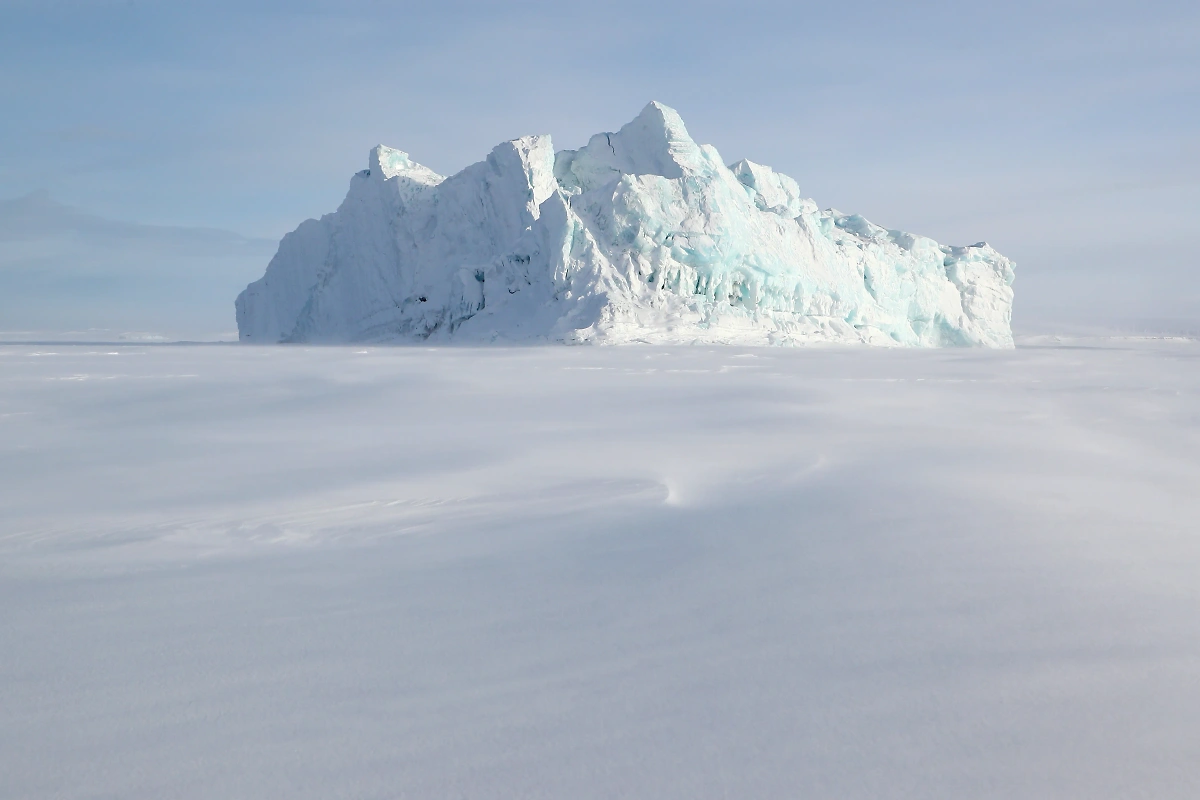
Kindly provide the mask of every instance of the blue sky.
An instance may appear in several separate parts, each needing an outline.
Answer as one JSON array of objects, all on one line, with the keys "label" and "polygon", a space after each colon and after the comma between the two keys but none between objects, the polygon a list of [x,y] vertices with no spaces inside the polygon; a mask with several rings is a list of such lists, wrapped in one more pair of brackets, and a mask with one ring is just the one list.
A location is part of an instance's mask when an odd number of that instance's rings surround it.
[{"label": "blue sky", "polygon": [[1019,262],[1017,313],[1053,315],[1081,280],[1098,297],[1076,309],[1082,314],[1200,316],[1200,295],[1179,279],[1199,274],[1193,247],[1200,208],[1200,4],[1158,2],[1028,3],[691,3],[287,2],[9,2],[0,9],[0,200],[45,188],[55,200],[101,216],[149,225],[217,227],[255,238],[277,238],[305,218],[333,210],[376,142],[399,147],[442,174],[480,159],[499,141],[531,133],[551,133],[558,147],[579,146],[593,132],[616,129],[653,98],[678,108],[696,139],[716,145],[728,162],[746,156],[792,175],[817,202],[956,244],[987,240]]}]

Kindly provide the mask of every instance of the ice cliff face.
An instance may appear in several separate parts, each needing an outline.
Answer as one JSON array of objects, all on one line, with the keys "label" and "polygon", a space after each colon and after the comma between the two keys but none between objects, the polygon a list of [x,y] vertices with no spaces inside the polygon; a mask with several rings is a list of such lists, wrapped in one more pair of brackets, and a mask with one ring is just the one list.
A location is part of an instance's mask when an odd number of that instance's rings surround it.
[{"label": "ice cliff face", "polygon": [[619,132],[598,134],[579,150],[554,153],[549,136],[527,137],[498,145],[486,159],[446,179],[383,145],[372,150],[368,169],[355,175],[341,208],[286,235],[265,273],[236,299],[240,340],[256,343],[437,340],[493,341],[782,343],[849,342],[889,345],[1010,347],[1013,263],[985,244],[951,248],[920,236],[882,228],[858,216],[818,210],[793,179],[747,160],[726,167],[714,147],[694,143],[675,110],[653,102]]}]

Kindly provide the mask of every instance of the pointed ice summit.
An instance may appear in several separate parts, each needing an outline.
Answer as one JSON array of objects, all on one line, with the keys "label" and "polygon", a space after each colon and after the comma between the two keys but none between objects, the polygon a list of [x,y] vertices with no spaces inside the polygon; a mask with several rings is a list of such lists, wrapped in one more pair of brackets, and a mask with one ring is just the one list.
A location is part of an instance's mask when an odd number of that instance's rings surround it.
[{"label": "pointed ice summit", "polygon": [[853,342],[885,345],[1010,347],[1013,263],[985,244],[954,248],[819,207],[801,194],[796,180],[749,161],[726,166],[713,146],[695,144],[675,110],[653,102],[619,132],[596,134],[583,149],[554,152],[549,136],[531,136],[500,144],[484,159],[447,179],[416,163],[404,152],[380,146],[371,151],[368,169],[354,175],[347,197],[336,212],[304,223],[285,237],[264,275],[236,299],[240,339],[251,343],[445,340],[780,344],[818,342]]}]

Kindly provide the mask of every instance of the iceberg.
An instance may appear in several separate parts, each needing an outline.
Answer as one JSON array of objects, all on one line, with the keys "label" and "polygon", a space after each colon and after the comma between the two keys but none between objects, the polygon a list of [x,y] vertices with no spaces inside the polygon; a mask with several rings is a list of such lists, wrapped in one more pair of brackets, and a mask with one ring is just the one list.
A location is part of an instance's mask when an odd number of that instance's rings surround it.
[{"label": "iceberg", "polygon": [[746,159],[726,166],[715,147],[694,142],[677,112],[654,101],[620,131],[597,134],[582,149],[555,151],[549,136],[529,136],[500,144],[482,161],[446,178],[413,161],[407,153],[380,145],[371,151],[367,168],[353,176],[347,196],[336,212],[305,222],[283,238],[263,277],[248,286],[235,301],[240,340],[248,343],[457,341],[486,342],[798,344],[832,342],[898,346],[1012,346],[1011,317],[1014,264],[985,243],[952,248],[925,237],[878,226],[857,215],[819,209],[794,179]]}]

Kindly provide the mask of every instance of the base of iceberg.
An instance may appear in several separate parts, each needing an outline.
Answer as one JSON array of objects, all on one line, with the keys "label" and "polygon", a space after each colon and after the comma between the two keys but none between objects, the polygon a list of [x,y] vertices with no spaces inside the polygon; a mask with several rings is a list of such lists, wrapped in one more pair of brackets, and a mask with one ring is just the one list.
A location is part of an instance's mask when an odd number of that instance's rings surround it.
[{"label": "base of iceberg", "polygon": [[726,166],[713,146],[695,144],[675,110],[653,102],[619,132],[597,134],[581,149],[555,152],[548,136],[530,136],[497,145],[486,159],[447,179],[412,161],[406,153],[382,146],[372,149],[368,169],[356,174],[338,211],[303,224],[283,239],[263,278],[249,285],[235,301],[242,342],[543,341],[575,343],[682,343],[791,344],[839,342],[881,345],[1011,347],[1012,262],[984,243],[963,247],[943,246],[929,238],[879,227],[861,217],[817,208],[792,178],[747,160]]}]

